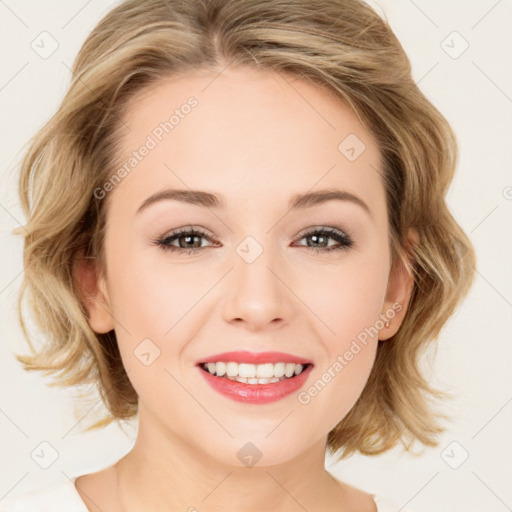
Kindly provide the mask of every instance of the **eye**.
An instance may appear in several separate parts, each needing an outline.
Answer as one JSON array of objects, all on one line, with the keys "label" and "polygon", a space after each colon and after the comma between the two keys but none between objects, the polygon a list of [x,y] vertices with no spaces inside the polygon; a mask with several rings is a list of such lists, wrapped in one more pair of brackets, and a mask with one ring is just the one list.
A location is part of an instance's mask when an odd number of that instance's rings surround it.
[{"label": "eye", "polygon": [[[354,242],[350,235],[344,233],[336,229],[330,228],[313,228],[302,234],[301,238],[298,240],[307,239],[313,240],[305,246],[317,252],[327,252],[339,250],[347,251],[351,247],[353,246]],[[334,240],[339,244],[329,244],[329,239]],[[319,246],[315,246],[316,243]]]},{"label": "eye", "polygon": [[[214,240],[209,234],[202,230],[190,227],[179,229],[165,235],[165,236],[155,240],[154,245],[161,247],[164,251],[181,252],[185,251],[190,255],[210,246],[204,246],[201,239]],[[348,250],[354,243],[351,236],[333,228],[313,228],[302,234],[299,240],[306,239],[312,240],[312,242],[306,244],[306,247],[318,253],[323,252],[323,253],[337,250]],[[329,245],[329,240],[333,240],[338,243]],[[314,246],[316,243],[319,247]]]},{"label": "eye", "polygon": [[214,240],[204,231],[190,227],[186,228],[182,228],[167,234],[163,237],[156,240],[154,244],[166,251],[177,251],[181,252],[185,251],[189,254],[195,253],[204,248],[201,242],[201,238],[210,240]]}]

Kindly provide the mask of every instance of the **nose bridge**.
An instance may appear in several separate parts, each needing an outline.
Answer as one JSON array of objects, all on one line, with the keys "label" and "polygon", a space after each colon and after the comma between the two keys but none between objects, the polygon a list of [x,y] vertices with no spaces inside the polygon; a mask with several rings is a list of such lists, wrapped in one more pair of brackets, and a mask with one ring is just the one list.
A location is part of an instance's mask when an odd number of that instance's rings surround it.
[{"label": "nose bridge", "polygon": [[224,317],[226,321],[244,321],[253,328],[261,327],[274,321],[288,322],[291,318],[293,307],[291,300],[291,294],[282,281],[286,280],[279,268],[280,259],[277,255],[277,250],[269,245],[270,236],[261,242],[252,236],[248,236],[235,248],[234,261],[234,267],[231,273],[228,296],[224,305]]}]

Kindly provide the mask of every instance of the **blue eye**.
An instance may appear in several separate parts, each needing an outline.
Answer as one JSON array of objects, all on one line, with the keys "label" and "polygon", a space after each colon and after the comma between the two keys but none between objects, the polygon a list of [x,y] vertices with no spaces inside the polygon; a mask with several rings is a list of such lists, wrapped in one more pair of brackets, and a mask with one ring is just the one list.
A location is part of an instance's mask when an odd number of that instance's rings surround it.
[{"label": "blue eye", "polygon": [[[200,239],[205,238],[211,240],[211,237],[205,232],[201,230],[188,228],[183,228],[170,233],[164,237],[156,240],[155,244],[159,246],[166,251],[187,251],[187,254],[191,254],[203,248]],[[178,246],[170,244],[178,240]],[[196,243],[199,238],[199,244]]]},{"label": "blue eye", "polygon": [[[155,240],[154,244],[160,247],[165,251],[178,252],[182,252],[186,251],[186,254],[193,254],[211,246],[204,246],[201,239],[214,240],[211,236],[205,232],[199,229],[189,228],[183,228],[170,233],[165,236]],[[328,228],[316,228],[310,230],[303,234],[298,240],[309,239],[313,241],[302,246],[317,252],[318,253],[324,253],[337,250],[347,250],[355,244],[350,236],[336,229]],[[334,240],[338,244],[329,245],[329,240]],[[318,243],[320,247],[312,246]]]},{"label": "blue eye", "polygon": [[[300,239],[307,238],[312,239],[314,244],[321,244],[320,248],[311,246],[309,243],[307,247],[318,252],[329,252],[335,250],[348,250],[354,243],[352,238],[348,235],[336,229],[328,228],[316,228],[303,233]],[[334,240],[339,244],[337,245],[329,245],[328,242],[329,239]],[[322,247],[323,242],[327,244]]]}]

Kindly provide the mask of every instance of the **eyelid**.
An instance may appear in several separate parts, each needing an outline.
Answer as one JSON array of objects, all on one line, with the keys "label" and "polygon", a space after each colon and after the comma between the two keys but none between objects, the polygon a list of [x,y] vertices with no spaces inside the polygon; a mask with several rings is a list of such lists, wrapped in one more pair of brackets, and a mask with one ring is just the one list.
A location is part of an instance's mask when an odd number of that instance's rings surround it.
[{"label": "eyelid", "polygon": [[216,239],[212,232],[201,226],[195,225],[186,225],[181,227],[170,230],[160,237],[160,239],[164,239],[187,233],[194,232],[196,233],[212,239]]},{"label": "eyelid", "polygon": [[336,233],[346,235],[347,237],[351,235],[348,230],[337,227],[324,225],[313,225],[313,226],[306,228],[299,233],[298,237],[303,237],[309,234],[318,232],[319,231],[329,233]]},{"label": "eyelid", "polygon": [[[182,227],[173,229],[158,237],[159,240],[164,240],[171,237],[175,237],[179,235],[192,232],[203,235],[214,240],[218,240],[208,229],[195,225],[188,225]],[[354,238],[350,230],[336,227],[319,225],[306,228],[295,237],[294,241],[299,240],[307,235],[316,233],[320,231],[327,233],[333,233],[343,235],[350,239]]]},{"label": "eyelid", "polygon": [[309,248],[312,250],[318,250],[321,252],[328,252],[333,249],[338,248],[347,250],[348,249],[353,248],[356,243],[351,230],[327,226],[312,226],[303,231],[295,238],[294,243],[308,236],[318,233],[322,233],[335,240],[342,245],[336,246],[329,246],[323,249],[313,248]]},{"label": "eyelid", "polygon": [[[199,253],[204,250],[215,247],[220,242],[206,228],[190,225],[174,229],[152,242],[152,245],[158,246],[163,250],[177,253],[182,255],[186,254],[190,255]],[[303,247],[313,252],[327,254],[336,251],[347,251],[356,245],[355,240],[350,230],[344,229],[337,227],[317,225],[308,227],[295,237],[293,244],[306,237],[320,233],[337,242],[336,244],[318,248],[305,245],[300,245],[297,247]],[[172,242],[187,234],[196,235],[215,243],[211,245],[198,247],[177,247],[170,244],[171,240]]]}]

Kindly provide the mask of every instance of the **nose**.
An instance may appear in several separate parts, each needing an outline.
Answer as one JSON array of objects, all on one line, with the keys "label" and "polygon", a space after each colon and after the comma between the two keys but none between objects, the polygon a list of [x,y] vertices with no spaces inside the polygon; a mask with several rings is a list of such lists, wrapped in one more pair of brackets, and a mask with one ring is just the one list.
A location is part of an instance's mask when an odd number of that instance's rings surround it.
[{"label": "nose", "polygon": [[297,310],[294,300],[293,287],[289,281],[288,273],[278,266],[276,258],[268,250],[264,250],[262,254],[252,263],[246,262],[236,254],[234,267],[226,284],[228,291],[223,307],[223,317],[226,322],[245,324],[249,330],[255,331],[271,327],[279,328],[291,322],[294,314]]}]

